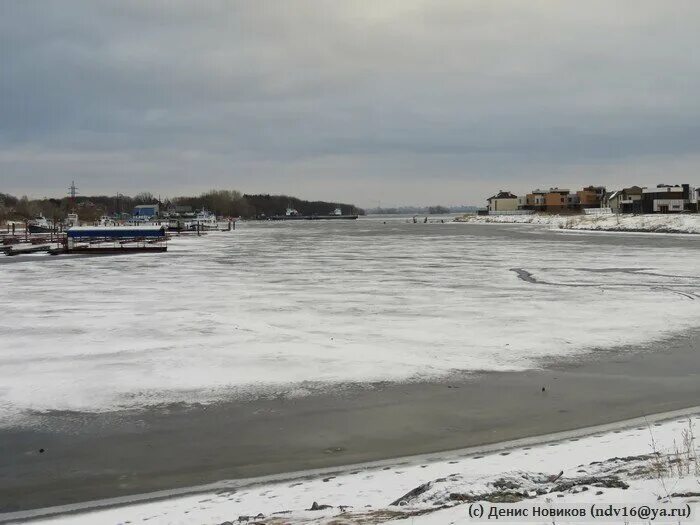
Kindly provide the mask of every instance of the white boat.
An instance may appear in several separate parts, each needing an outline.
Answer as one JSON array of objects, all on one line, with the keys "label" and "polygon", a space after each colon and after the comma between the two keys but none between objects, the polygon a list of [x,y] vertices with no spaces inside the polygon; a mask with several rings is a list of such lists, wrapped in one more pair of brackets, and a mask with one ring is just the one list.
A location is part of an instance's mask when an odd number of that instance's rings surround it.
[{"label": "white boat", "polygon": [[79,218],[77,213],[69,213],[67,216],[67,223],[68,227],[73,227],[78,226],[80,225]]},{"label": "white boat", "polygon": [[216,216],[206,210],[200,210],[194,218],[186,222],[185,223],[185,229],[194,230],[216,230],[220,229],[220,226]]},{"label": "white boat", "polygon": [[102,216],[99,221],[98,226],[117,226],[118,224],[116,221],[111,218],[107,216]]}]

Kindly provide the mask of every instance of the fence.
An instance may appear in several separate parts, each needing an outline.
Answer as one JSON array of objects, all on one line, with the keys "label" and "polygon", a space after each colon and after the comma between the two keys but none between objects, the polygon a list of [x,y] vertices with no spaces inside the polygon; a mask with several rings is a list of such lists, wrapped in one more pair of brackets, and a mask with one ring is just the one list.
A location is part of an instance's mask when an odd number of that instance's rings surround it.
[{"label": "fence", "polygon": [[499,211],[495,211],[489,210],[487,215],[530,215],[535,213],[535,211],[533,210],[521,210]]}]

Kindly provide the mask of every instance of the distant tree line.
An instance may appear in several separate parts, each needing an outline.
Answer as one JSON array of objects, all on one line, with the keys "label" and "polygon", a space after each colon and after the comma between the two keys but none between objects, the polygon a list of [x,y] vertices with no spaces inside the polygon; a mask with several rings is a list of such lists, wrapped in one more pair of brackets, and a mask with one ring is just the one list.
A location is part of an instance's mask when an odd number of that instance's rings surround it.
[{"label": "distant tree line", "polygon": [[25,221],[42,215],[50,220],[63,220],[74,207],[81,219],[87,222],[95,221],[104,215],[113,216],[131,213],[135,206],[146,204],[158,204],[163,212],[180,207],[188,207],[195,211],[205,209],[221,216],[249,218],[284,215],[288,207],[295,209],[302,215],[323,215],[332,213],[336,208],[340,208],[343,214],[364,214],[364,211],[350,204],[320,201],[308,201],[284,195],[244,195],[234,190],[212,190],[196,196],[184,196],[161,200],[148,191],[132,196],[119,194],[111,196],[100,195],[94,196],[76,196],[74,203],[69,197],[57,198],[30,199],[25,196],[19,198],[5,193],[0,193],[0,221],[9,220]]},{"label": "distant tree line", "polygon": [[449,207],[440,205],[435,205],[433,206],[415,206],[387,207],[383,208],[379,207],[366,210],[367,214],[393,215],[391,214],[422,214],[437,215],[451,213],[456,213],[476,211],[478,207],[466,205],[452,206]]},{"label": "distant tree line", "polygon": [[317,201],[308,201],[284,195],[271,195],[267,194],[249,195],[247,194],[242,197],[251,207],[253,211],[253,216],[260,217],[264,216],[269,217],[275,215],[284,215],[288,208],[294,209],[302,215],[327,215],[332,214],[338,207],[343,215],[363,215],[365,211],[350,204],[333,202]]}]

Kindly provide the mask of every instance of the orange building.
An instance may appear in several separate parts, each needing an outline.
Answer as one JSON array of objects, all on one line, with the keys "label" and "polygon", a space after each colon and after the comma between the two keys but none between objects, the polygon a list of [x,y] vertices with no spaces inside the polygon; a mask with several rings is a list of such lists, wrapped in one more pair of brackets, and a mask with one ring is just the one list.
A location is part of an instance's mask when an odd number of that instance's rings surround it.
[{"label": "orange building", "polygon": [[579,204],[581,208],[595,208],[600,207],[602,198],[605,193],[605,187],[600,187],[588,186],[577,192],[579,199]]},{"label": "orange building", "polygon": [[545,207],[547,212],[558,212],[567,208],[569,190],[567,189],[551,188],[545,195]]},{"label": "orange building", "polygon": [[545,208],[545,198],[547,191],[538,189],[526,195],[525,204],[525,208],[538,211],[543,211]]}]

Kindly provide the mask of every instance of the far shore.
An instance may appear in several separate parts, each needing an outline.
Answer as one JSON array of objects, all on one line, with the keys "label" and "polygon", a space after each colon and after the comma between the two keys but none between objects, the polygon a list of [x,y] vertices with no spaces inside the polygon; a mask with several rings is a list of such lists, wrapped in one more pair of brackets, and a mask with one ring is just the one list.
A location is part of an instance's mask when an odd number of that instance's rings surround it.
[{"label": "far shore", "polygon": [[700,213],[638,215],[624,214],[590,214],[564,215],[537,213],[531,214],[506,214],[488,215],[465,215],[455,218],[455,222],[472,223],[521,224],[531,224],[547,226],[556,229],[562,229],[588,231],[630,232],[641,233],[667,233],[700,234]]}]

